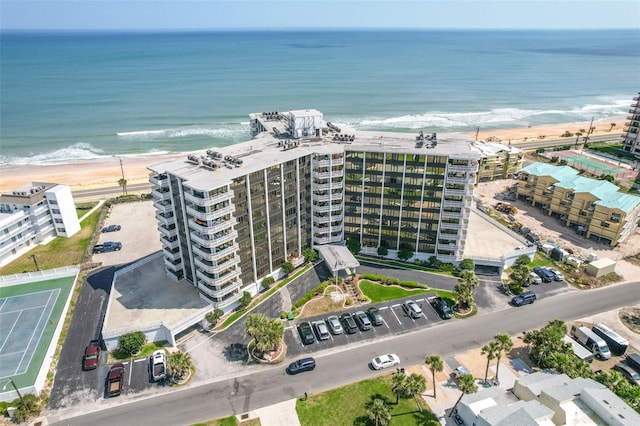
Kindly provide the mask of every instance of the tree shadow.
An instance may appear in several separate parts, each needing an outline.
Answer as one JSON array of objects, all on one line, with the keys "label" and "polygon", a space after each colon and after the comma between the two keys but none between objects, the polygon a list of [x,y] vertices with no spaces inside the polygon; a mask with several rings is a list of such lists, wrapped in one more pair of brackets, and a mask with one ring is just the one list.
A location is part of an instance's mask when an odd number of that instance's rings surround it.
[{"label": "tree shadow", "polygon": [[223,353],[227,361],[236,362],[246,362],[248,359],[247,345],[240,343],[231,343],[224,348]]},{"label": "tree shadow", "polygon": [[414,420],[416,425],[421,426],[437,426],[441,424],[437,416],[432,412],[428,410],[424,410],[420,412],[413,413]]}]

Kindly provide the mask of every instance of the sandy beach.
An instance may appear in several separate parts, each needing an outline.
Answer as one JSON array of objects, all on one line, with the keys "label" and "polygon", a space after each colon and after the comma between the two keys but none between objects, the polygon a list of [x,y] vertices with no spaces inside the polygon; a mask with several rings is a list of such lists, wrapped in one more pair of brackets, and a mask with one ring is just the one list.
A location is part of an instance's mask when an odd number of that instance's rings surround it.
[{"label": "sandy beach", "polygon": [[[117,186],[123,172],[128,184],[147,182],[149,173],[146,166],[158,162],[185,157],[186,153],[180,154],[132,157],[106,157],[94,160],[79,161],[72,163],[44,165],[0,165],[0,192],[4,192],[18,187],[29,182],[48,182],[66,184],[71,186],[73,190],[88,189],[98,187]],[[546,139],[558,138],[566,131],[573,133],[581,129],[588,129],[590,122],[580,122],[563,124],[499,130],[480,130],[478,134],[478,140],[497,138],[504,143],[511,141],[513,146],[526,140],[535,140],[542,136]],[[625,116],[618,116],[603,121],[592,123],[595,128],[594,134],[602,134],[610,132],[621,132],[624,124]],[[476,133],[465,133],[475,140]],[[617,124],[611,130],[611,123]],[[122,158],[122,170],[119,164]]]}]

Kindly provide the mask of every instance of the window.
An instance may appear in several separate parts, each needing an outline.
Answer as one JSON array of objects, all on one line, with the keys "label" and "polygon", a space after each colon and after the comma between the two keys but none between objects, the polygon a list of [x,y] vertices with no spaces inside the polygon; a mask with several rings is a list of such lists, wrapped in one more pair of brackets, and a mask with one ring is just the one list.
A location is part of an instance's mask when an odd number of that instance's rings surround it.
[{"label": "window", "polygon": [[609,228],[610,224],[606,222],[602,221],[601,224],[601,226],[605,228]]}]

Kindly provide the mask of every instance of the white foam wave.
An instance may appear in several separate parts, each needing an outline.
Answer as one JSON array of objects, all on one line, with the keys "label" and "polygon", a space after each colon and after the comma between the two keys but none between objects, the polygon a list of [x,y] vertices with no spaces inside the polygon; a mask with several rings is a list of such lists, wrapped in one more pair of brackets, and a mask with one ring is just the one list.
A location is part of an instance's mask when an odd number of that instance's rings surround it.
[{"label": "white foam wave", "polygon": [[22,156],[0,155],[0,164],[29,165],[34,165],[57,164],[75,161],[95,159],[103,157],[106,152],[87,143],[76,143],[67,147],[50,152],[34,153],[30,155]]},{"label": "white foam wave", "polygon": [[174,128],[158,130],[148,130],[124,132],[117,133],[117,137],[131,140],[148,141],[154,141],[160,139],[184,138],[194,136],[207,136],[217,138],[225,138],[236,137],[247,132],[248,122],[246,126],[222,127],[190,127]]}]

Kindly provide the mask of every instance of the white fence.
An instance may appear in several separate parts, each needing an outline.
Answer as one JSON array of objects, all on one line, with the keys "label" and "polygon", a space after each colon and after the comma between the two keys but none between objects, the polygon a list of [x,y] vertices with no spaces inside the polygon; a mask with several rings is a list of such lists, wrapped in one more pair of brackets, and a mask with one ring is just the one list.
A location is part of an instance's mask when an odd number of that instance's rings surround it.
[{"label": "white fence", "polygon": [[72,266],[68,266],[47,270],[8,275],[0,276],[0,288],[5,287],[28,283],[45,279],[54,279],[76,275],[81,268],[77,264]]}]

